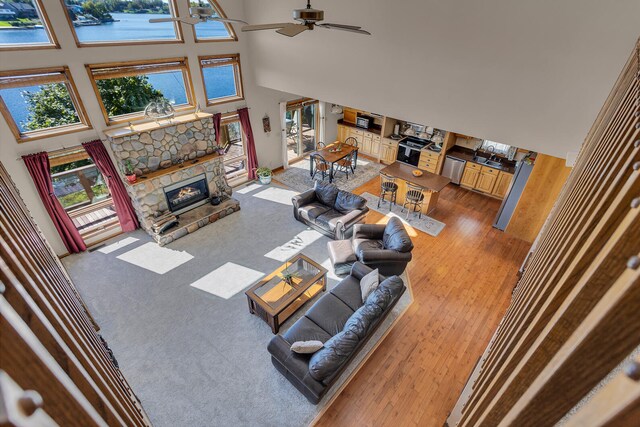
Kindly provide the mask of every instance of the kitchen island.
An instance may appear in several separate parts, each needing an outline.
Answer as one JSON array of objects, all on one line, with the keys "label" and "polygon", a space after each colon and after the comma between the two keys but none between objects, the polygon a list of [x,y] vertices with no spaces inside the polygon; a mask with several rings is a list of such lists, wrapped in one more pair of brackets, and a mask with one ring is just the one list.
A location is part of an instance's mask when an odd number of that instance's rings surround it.
[{"label": "kitchen island", "polygon": [[407,182],[421,187],[425,189],[424,194],[425,197],[422,208],[422,213],[427,215],[435,210],[438,200],[439,192],[451,182],[449,178],[422,170],[422,176],[414,176],[412,172],[418,169],[407,164],[399,162],[395,162],[381,170],[381,173],[397,178],[398,191],[397,194],[397,202],[401,207],[404,202],[407,189]]}]

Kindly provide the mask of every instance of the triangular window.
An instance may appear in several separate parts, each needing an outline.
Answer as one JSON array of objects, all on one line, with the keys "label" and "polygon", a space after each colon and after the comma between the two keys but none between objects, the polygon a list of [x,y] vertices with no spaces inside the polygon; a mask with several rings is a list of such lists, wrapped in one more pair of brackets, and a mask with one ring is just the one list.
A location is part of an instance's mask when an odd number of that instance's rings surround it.
[{"label": "triangular window", "polygon": [[[237,40],[236,34],[231,24],[213,21],[206,21],[208,22],[199,23],[194,26],[194,29],[196,41],[233,41]],[[212,17],[217,17],[228,18],[216,0],[201,0],[199,1],[190,1],[190,7],[200,7],[213,9]]]}]

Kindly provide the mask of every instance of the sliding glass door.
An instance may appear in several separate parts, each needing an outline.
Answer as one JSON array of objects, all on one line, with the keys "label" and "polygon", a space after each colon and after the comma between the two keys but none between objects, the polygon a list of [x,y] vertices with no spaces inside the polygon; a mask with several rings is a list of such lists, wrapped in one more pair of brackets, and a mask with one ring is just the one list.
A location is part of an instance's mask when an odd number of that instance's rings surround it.
[{"label": "sliding glass door", "polygon": [[318,122],[318,102],[314,101],[298,102],[288,104],[285,118],[287,137],[286,144],[289,163],[300,159],[312,151],[316,150]]}]

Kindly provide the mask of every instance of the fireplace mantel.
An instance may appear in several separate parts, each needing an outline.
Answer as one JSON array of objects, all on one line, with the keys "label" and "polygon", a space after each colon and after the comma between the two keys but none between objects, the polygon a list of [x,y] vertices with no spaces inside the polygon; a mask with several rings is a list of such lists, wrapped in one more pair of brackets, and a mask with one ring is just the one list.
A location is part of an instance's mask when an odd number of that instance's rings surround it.
[{"label": "fireplace mantel", "polygon": [[204,112],[198,112],[196,113],[192,113],[174,116],[172,119],[165,119],[155,122],[156,121],[130,125],[132,126],[121,127],[104,131],[105,136],[112,139],[125,137],[168,127],[203,119],[213,117],[213,114]]},{"label": "fireplace mantel", "polygon": [[135,183],[124,182],[128,185],[133,185],[157,178],[162,176],[171,174],[177,171],[184,170],[194,167],[207,162],[218,157],[223,157],[217,153],[213,153],[193,160],[189,160],[185,162],[181,165],[177,164],[167,168],[161,169],[151,172],[139,177],[138,178]]}]

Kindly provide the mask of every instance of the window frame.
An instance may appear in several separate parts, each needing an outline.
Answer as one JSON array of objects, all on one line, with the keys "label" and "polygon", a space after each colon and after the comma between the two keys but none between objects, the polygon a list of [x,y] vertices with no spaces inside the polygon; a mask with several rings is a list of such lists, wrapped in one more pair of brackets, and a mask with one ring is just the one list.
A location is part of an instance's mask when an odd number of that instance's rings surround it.
[{"label": "window frame", "polygon": [[[300,111],[299,121],[302,121],[302,109],[309,105],[314,105],[314,120],[315,124],[314,131],[315,144],[316,148],[319,141],[319,129],[320,125],[319,100],[317,99],[304,97],[287,102],[285,113],[296,110]],[[289,162],[295,162],[300,160],[313,151],[303,153],[295,158],[289,159]],[[298,144],[301,144],[302,126],[299,125],[298,138]]]},{"label": "window frame", "polygon": [[[196,31],[196,27],[192,25],[192,30],[194,39],[196,43],[223,42],[229,42],[233,41],[237,42],[238,38],[236,33],[233,27],[230,23],[223,22],[224,25],[231,37],[225,38],[198,38]],[[216,0],[200,0],[203,2],[208,2],[211,6],[221,18],[227,18],[227,16],[222,8]],[[191,7],[191,0],[186,0],[187,4],[187,9]]]},{"label": "window frame", "polygon": [[227,125],[231,123],[238,122],[240,129],[240,135],[242,143],[243,149],[243,155],[237,156],[233,158],[227,159],[223,158],[223,163],[226,167],[227,164],[233,163],[244,160],[245,162],[245,169],[242,171],[238,171],[228,175],[225,171],[225,177],[230,181],[237,180],[245,176],[248,176],[247,161],[247,153],[246,140],[244,130],[236,112],[224,114],[221,118],[221,127]]},{"label": "window frame", "polygon": [[[237,54],[228,54],[212,55],[198,56],[198,61],[206,102],[206,106],[213,106],[231,102],[240,101],[245,99],[244,94],[244,90],[241,67],[240,54],[236,53]],[[237,93],[236,95],[222,98],[218,98],[213,100],[208,97],[204,73],[204,68],[214,68],[223,66],[232,65],[233,67]],[[203,65],[203,61],[216,60],[223,60],[227,58],[227,61],[222,61],[213,65]]]},{"label": "window frame", "polygon": [[[124,123],[143,120],[146,119],[143,112],[130,113],[118,116],[110,117],[109,116],[99,91],[97,84],[97,80],[107,79],[130,76],[149,74],[149,72],[134,72],[136,67],[142,67],[141,71],[148,69],[151,73],[159,71],[181,71],[182,73],[185,86],[185,91],[187,98],[187,104],[182,104],[173,108],[176,112],[185,111],[195,108],[195,96],[187,57],[180,57],[178,58],[171,58],[151,60],[133,61],[108,63],[90,64],[85,65],[90,80],[96,97],[100,106],[103,117],[107,126]],[[113,69],[113,71],[102,71],[103,78],[97,78],[94,74],[96,71]],[[176,63],[178,65],[170,65]]]},{"label": "window frame", "polygon": [[0,44],[0,51],[15,51],[43,49],[61,49],[47,13],[41,0],[32,0],[45,31],[50,40],[50,43],[24,44],[17,44],[13,45],[7,44]]},{"label": "window frame", "polygon": [[[81,42],[78,37],[70,17],[64,0],[60,0],[61,6],[67,22],[69,26],[75,42],[78,48],[89,47],[114,46],[148,45],[153,44],[173,44],[184,43],[184,37],[182,25],[178,20],[173,22],[176,38],[167,40],[167,39],[130,40],[116,41],[97,41]],[[175,18],[179,17],[177,4],[177,0],[168,0],[171,16]]]},{"label": "window frame", "polygon": [[[7,88],[17,88],[32,85],[39,85],[51,83],[64,83],[66,87],[79,120],[79,123],[57,126],[49,128],[24,132],[21,131],[2,97],[0,97],[0,111],[16,139],[18,143],[61,135],[93,129],[72,77],[70,70],[66,65],[61,67],[39,68],[0,72],[0,89]],[[1,80],[6,78],[10,78],[6,83]],[[58,77],[51,75],[56,73],[60,74]]]}]

